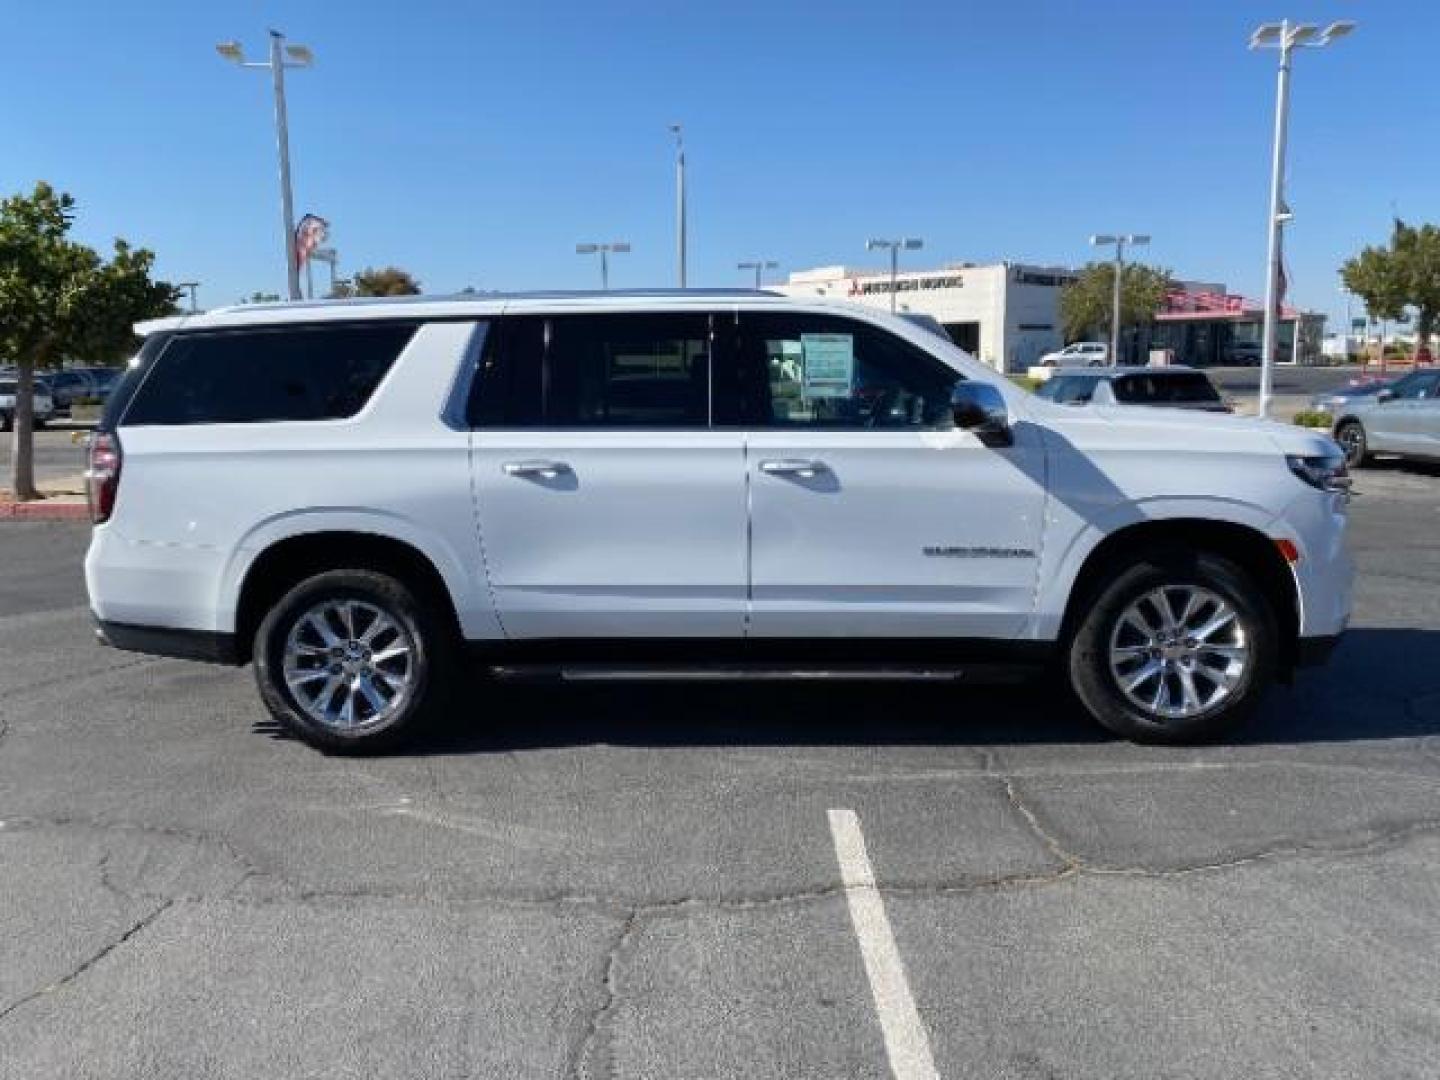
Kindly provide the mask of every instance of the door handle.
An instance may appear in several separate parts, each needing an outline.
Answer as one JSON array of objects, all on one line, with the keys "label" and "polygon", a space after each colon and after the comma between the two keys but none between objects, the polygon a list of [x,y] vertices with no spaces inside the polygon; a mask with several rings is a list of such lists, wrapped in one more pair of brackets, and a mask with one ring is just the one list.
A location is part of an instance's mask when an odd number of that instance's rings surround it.
[{"label": "door handle", "polygon": [[503,463],[502,470],[506,475],[520,478],[537,477],[544,479],[555,479],[561,475],[571,472],[570,466],[564,462],[545,460],[527,460]]},{"label": "door handle", "polygon": [[763,473],[780,476],[795,476],[806,479],[811,479],[828,470],[828,466],[823,461],[800,459],[774,459],[761,461],[759,467]]}]

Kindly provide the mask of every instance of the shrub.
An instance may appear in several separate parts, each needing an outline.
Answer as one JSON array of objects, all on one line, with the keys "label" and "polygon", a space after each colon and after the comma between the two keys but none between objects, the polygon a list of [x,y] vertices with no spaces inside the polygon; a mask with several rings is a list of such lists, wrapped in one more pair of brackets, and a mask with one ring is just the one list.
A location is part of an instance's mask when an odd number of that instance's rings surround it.
[{"label": "shrub", "polygon": [[1306,409],[1296,413],[1292,421],[1297,425],[1309,428],[1319,428],[1328,430],[1332,424],[1332,418],[1327,412]]}]

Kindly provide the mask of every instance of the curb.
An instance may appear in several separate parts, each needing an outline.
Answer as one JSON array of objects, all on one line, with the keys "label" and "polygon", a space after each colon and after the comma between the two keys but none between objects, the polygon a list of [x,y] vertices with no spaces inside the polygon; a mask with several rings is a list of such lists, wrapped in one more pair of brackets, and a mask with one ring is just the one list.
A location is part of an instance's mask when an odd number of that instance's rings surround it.
[{"label": "curb", "polygon": [[11,520],[44,521],[89,521],[90,515],[88,505],[83,502],[38,500],[33,502],[16,502],[0,501],[0,522]]}]

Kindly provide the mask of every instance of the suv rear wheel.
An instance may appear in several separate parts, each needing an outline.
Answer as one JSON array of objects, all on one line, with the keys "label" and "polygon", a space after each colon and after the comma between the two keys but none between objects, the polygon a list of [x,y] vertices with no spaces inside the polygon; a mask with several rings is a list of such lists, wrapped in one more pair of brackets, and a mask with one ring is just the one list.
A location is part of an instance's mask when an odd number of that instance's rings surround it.
[{"label": "suv rear wheel", "polygon": [[255,673],[262,699],[278,722],[290,733],[323,750],[353,753],[374,752],[392,747],[411,735],[443,705],[453,671],[454,635],[434,611],[426,608],[408,586],[395,578],[374,571],[345,570],[322,573],[299,583],[282,598],[260,623],[254,643]]},{"label": "suv rear wheel", "polygon": [[1220,556],[1157,550],[1118,572],[1097,596],[1071,639],[1069,658],[1070,683],[1086,707],[1104,727],[1121,736],[1142,742],[1183,743],[1211,739],[1247,717],[1274,676],[1277,651],[1276,619],[1254,584],[1240,568]]}]

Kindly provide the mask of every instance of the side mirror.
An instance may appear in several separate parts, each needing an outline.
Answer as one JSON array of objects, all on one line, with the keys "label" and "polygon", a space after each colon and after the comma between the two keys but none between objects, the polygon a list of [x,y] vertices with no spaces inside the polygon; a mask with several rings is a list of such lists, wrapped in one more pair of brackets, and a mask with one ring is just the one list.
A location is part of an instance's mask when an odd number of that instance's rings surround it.
[{"label": "side mirror", "polygon": [[954,422],[957,428],[974,432],[986,446],[1012,446],[1013,438],[1009,418],[1009,411],[1004,397],[996,387],[984,382],[966,380],[957,383],[952,392],[952,407]]}]

